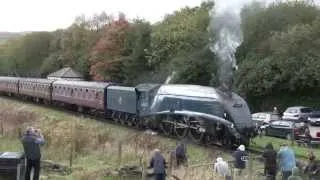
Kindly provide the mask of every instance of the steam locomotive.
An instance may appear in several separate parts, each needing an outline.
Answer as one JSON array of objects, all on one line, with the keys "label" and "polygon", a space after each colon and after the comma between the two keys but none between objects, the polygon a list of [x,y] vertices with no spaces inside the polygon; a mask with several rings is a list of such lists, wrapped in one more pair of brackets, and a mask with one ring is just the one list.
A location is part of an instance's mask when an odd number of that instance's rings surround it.
[{"label": "steam locomotive", "polygon": [[123,124],[140,128],[149,128],[161,131],[165,134],[170,136],[174,135],[181,139],[189,137],[195,141],[201,143],[219,143],[229,147],[241,144],[249,145],[250,139],[256,135],[248,106],[245,100],[235,93],[227,95],[222,91],[215,88],[196,85],[187,85],[169,84],[165,85],[157,84],[141,84],[135,87],[129,87],[117,85],[112,83],[81,81],[54,80],[10,77],[0,77],[0,93],[4,95],[13,96],[42,103],[74,109],[80,112],[104,114],[105,118]]}]

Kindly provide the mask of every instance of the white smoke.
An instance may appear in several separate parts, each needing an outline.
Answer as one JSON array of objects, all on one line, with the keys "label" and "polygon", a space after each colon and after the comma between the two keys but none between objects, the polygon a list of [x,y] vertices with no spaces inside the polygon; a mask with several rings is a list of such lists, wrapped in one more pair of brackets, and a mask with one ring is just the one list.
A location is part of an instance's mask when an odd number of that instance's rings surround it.
[{"label": "white smoke", "polygon": [[171,74],[171,75],[168,76],[164,84],[170,84],[170,83],[174,77],[176,73],[174,70]]},{"label": "white smoke", "polygon": [[[235,55],[237,49],[241,44],[243,40],[243,36],[241,28],[241,20],[240,13],[242,8],[247,4],[254,2],[253,0],[227,0],[229,1],[221,0],[217,0],[214,8],[210,13],[211,20],[208,31],[212,33],[214,37],[210,38],[211,43],[210,48],[213,53],[217,56],[218,60],[218,64],[219,68],[218,73],[220,85],[225,91],[230,91],[232,87],[233,81],[232,83],[234,71],[238,69],[236,60]],[[258,1],[261,2],[267,2],[265,1]]]}]

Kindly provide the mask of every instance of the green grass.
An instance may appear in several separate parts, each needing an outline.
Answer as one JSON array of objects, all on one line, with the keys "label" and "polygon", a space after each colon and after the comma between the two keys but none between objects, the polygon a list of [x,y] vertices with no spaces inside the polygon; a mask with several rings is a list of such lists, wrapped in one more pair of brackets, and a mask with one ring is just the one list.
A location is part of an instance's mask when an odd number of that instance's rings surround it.
[{"label": "green grass", "polygon": [[306,159],[307,158],[307,154],[309,151],[313,151],[317,157],[320,157],[320,149],[318,148],[313,148],[311,149],[306,147],[300,146],[298,146],[295,142],[293,146],[291,146],[291,141],[283,139],[265,136],[261,137],[257,137],[252,141],[256,144],[252,144],[251,147],[252,149],[260,151],[263,151],[264,148],[267,143],[271,142],[276,150],[279,150],[281,144],[286,143],[293,149],[295,153],[298,158]]},{"label": "green grass", "polygon": [[23,149],[22,145],[19,139],[15,139],[11,138],[0,137],[0,152],[21,152]]},{"label": "green grass", "polygon": [[[13,124],[17,128],[24,128],[30,125],[40,128],[45,136],[47,143],[42,149],[43,159],[53,161],[64,165],[69,166],[69,161],[71,149],[71,143],[77,144],[77,149],[73,157],[72,173],[67,176],[49,172],[42,172],[43,179],[71,180],[94,179],[98,177],[103,177],[104,170],[109,169],[113,170],[123,165],[139,165],[139,161],[141,157],[145,166],[147,166],[151,157],[152,150],[155,148],[160,148],[168,161],[169,159],[169,152],[174,149],[177,140],[158,136],[151,137],[142,135],[142,132],[138,132],[130,128],[103,122],[99,122],[89,118],[77,117],[54,109],[11,100],[0,97],[0,106],[4,109],[6,108],[9,113],[5,117],[1,116],[1,109],[0,112],[0,119],[4,117],[6,122]],[[210,163],[214,161],[217,155],[221,153],[225,160],[233,160],[230,154],[218,150],[205,148],[190,144],[187,149],[189,166]],[[4,136],[0,137],[0,151],[23,151],[20,139],[12,133],[8,133]],[[270,137],[258,137],[253,140],[256,143],[250,147],[261,151],[268,142],[272,142],[275,148],[279,149],[280,144],[289,141]],[[208,167],[194,169],[195,179],[199,178],[198,174],[212,173]],[[297,156],[305,157],[306,153],[308,149],[301,147],[293,146]],[[259,171],[263,169],[263,163],[254,160],[253,165],[254,172]],[[34,113],[33,118],[25,121],[24,117],[18,115],[23,114],[28,115],[28,113]],[[119,143],[122,144],[121,159],[121,164],[119,161],[118,147]],[[104,179],[111,179],[115,180],[121,178],[112,177],[104,177]],[[320,156],[320,150],[315,150],[316,155]],[[23,123],[17,120],[17,118],[23,118]],[[137,134],[139,138],[130,138]],[[149,147],[144,148],[145,144]],[[191,175],[189,179],[194,178]],[[143,151],[145,153],[142,157]]]}]

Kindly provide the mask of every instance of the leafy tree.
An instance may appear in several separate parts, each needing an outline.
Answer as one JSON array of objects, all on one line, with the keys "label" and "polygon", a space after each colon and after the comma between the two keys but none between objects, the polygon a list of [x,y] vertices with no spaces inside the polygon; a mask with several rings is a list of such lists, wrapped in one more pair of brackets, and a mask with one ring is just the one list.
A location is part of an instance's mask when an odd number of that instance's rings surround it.
[{"label": "leafy tree", "polygon": [[90,73],[93,77],[93,79],[98,80],[111,80],[120,81],[123,79],[123,75],[121,73],[122,60],[121,57],[125,56],[125,40],[127,36],[130,26],[129,22],[126,19],[123,14],[120,14],[118,20],[115,20],[109,24],[106,25],[102,37],[98,41],[92,51],[90,57],[91,66],[90,69]]},{"label": "leafy tree", "polygon": [[8,42],[6,52],[6,59],[9,64],[8,68],[12,71],[19,76],[39,76],[39,69],[45,57],[49,55],[49,50],[50,42],[52,38],[51,34],[46,32],[35,32],[37,33],[32,33],[15,40]]},{"label": "leafy tree", "polygon": [[[151,38],[151,45],[148,56],[151,67],[157,72],[160,81],[164,81],[167,75],[168,75],[178,67],[174,67],[175,64],[170,62],[174,59],[181,59],[187,54],[191,55],[194,50],[205,49],[209,42],[209,37],[207,29],[210,20],[209,13],[213,6],[213,2],[206,2],[201,4],[201,6],[192,8],[187,7],[175,12],[171,15],[167,15],[163,21],[153,26]],[[186,72],[182,72],[183,69],[186,70],[189,68],[180,68],[179,73],[178,71],[177,76],[181,76]],[[199,58],[198,61],[202,61]],[[184,66],[188,66],[186,63]],[[183,64],[175,63],[181,65]],[[182,79],[178,77],[177,79]]]},{"label": "leafy tree", "polygon": [[[237,86],[240,91],[245,93],[251,102],[258,108],[269,102],[277,103],[283,106],[296,105],[291,103],[304,103],[309,105],[314,103],[315,98],[308,99],[302,97],[315,97],[316,93],[319,89],[319,75],[318,70],[320,66],[319,57],[320,40],[319,39],[319,9],[314,5],[303,2],[289,2],[270,5],[268,8],[262,8],[252,14],[246,14],[243,25],[245,36],[244,42],[238,50],[238,57],[241,59],[237,76]],[[296,99],[297,101],[285,99],[284,98]]]},{"label": "leafy tree", "polygon": [[144,73],[150,70],[150,66],[148,62],[146,49],[150,48],[151,32],[151,25],[143,20],[137,19],[131,25],[131,30],[129,31],[126,39],[125,48],[127,51],[128,56],[124,57],[123,60],[123,71],[125,75],[124,83],[134,85],[138,83],[142,77]]}]

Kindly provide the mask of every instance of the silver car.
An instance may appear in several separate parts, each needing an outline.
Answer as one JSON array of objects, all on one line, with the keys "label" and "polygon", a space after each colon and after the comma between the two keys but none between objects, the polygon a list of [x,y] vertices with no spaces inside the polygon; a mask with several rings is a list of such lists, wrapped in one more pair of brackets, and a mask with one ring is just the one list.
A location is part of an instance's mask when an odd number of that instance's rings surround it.
[{"label": "silver car", "polygon": [[295,107],[291,107],[287,108],[283,114],[282,119],[285,120],[289,120],[302,121],[306,121],[313,111],[313,109],[309,107],[301,106],[297,106]]},{"label": "silver car", "polygon": [[258,126],[264,125],[267,124],[271,121],[278,120],[280,120],[280,116],[276,114],[275,114],[272,112],[260,112],[252,114],[252,118],[253,122],[258,124]]},{"label": "silver car", "polygon": [[308,120],[311,125],[315,125],[319,126],[320,124],[320,111],[314,111],[313,113],[309,115]]}]

